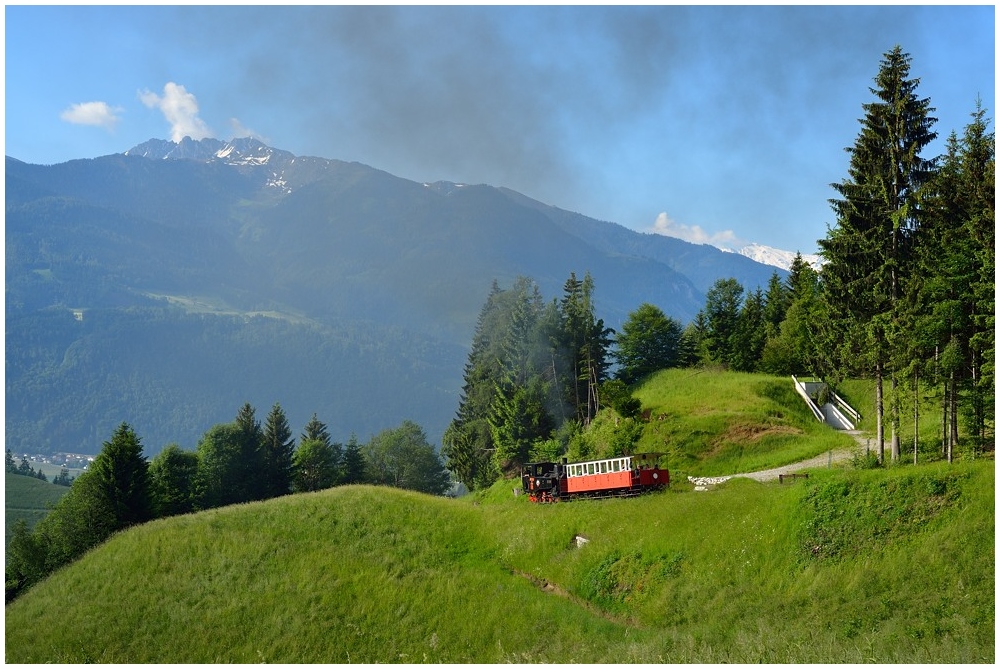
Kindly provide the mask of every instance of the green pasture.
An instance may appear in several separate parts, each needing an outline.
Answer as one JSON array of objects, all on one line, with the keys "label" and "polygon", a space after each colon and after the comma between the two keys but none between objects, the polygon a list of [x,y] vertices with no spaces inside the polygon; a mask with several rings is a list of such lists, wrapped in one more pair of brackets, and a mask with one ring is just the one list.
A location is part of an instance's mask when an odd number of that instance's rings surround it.
[{"label": "green pasture", "polygon": [[853,438],[816,421],[805,402],[797,395],[791,379],[760,374],[725,372],[718,370],[669,369],[656,373],[639,386],[635,393],[651,417],[635,450],[666,452],[666,461],[675,479],[689,475],[712,476],[764,470],[807,459],[830,451],[854,448],[856,443]]},{"label": "green pasture", "polygon": [[452,500],[385,488],[351,486],[157,521],[124,532],[54,575],[6,608],[7,662],[322,662],[326,663],[677,662],[992,662],[994,658],[994,469],[991,461],[948,466],[942,463],[874,471],[817,470],[809,480],[782,486],[737,479],[706,494],[684,486],[639,498],[535,505],[511,494],[509,481],[477,496]]},{"label": "green pasture", "polygon": [[5,473],[5,546],[10,539],[13,528],[18,520],[25,520],[29,528],[33,527],[48,511],[70,488],[63,486],[59,486],[30,477]]},{"label": "green pasture", "polygon": [[[671,489],[636,498],[537,505],[511,493],[520,481],[503,481],[474,495],[452,500],[376,486],[348,486],[155,521],[123,532],[29,590],[6,608],[6,662],[198,663],[993,663],[995,659],[995,468],[991,457],[948,464],[939,459],[868,470],[819,467],[789,486],[737,478],[701,493],[686,481],[686,474],[725,474],[770,468],[853,445],[853,439],[815,421],[787,378],[713,371],[669,370],[649,377],[635,392],[650,414],[636,450],[666,451],[673,482]],[[614,415],[603,412],[590,428],[597,441],[614,433]],[[866,386],[844,386],[853,404]]]}]

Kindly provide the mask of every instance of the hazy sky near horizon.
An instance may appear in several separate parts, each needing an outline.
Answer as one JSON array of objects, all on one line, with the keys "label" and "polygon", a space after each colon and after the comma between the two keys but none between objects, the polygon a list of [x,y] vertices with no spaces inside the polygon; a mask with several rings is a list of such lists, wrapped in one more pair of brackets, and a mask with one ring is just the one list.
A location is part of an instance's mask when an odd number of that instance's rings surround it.
[{"label": "hazy sky near horizon", "polygon": [[931,98],[939,138],[926,157],[938,155],[949,132],[962,132],[979,97],[991,120],[995,115],[995,11],[993,6],[736,6],[282,7],[6,6],[5,154],[26,162],[48,164],[121,152],[151,138],[251,136],[296,154],[361,162],[414,181],[449,181],[506,186],[543,202],[646,232],[658,231],[698,242],[737,245],[748,241],[811,254],[833,220],[830,184],[846,177],[848,157],[883,54],[898,44],[912,57],[911,76],[920,78],[918,96]]}]

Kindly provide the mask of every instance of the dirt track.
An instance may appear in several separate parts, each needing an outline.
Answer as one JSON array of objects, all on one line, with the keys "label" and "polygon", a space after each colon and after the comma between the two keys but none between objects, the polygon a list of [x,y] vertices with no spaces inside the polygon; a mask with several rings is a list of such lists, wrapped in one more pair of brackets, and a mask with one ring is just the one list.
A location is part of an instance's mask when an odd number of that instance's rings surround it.
[{"label": "dirt track", "polygon": [[[734,477],[745,477],[760,481],[769,481],[778,479],[779,475],[791,473],[805,469],[825,466],[831,463],[844,461],[850,459],[857,451],[853,448],[827,452],[810,459],[772,469],[755,472],[733,474],[720,477],[688,477],[697,486],[711,485],[722,482]],[[859,431],[849,431],[863,450],[869,438]]]}]

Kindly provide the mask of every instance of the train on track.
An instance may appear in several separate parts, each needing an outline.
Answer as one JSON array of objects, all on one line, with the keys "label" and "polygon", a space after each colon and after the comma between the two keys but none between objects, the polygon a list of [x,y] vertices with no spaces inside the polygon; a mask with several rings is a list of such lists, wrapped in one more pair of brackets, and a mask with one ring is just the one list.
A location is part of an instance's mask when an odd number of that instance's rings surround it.
[{"label": "train on track", "polygon": [[600,460],[574,463],[570,463],[564,458],[561,463],[548,462],[528,463],[522,469],[522,488],[532,502],[546,502],[564,501],[580,498],[599,498],[635,496],[645,492],[661,489],[669,485],[669,470],[659,467],[660,453],[641,453]]}]

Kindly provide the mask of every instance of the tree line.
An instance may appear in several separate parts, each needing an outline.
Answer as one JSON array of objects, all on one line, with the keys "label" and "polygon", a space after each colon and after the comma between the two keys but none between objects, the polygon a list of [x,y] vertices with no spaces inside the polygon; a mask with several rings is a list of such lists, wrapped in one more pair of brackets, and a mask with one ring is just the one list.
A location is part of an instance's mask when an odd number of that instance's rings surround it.
[{"label": "tree line", "polygon": [[[240,408],[234,421],[210,427],[193,452],[171,443],[150,461],[144,456],[141,440],[127,423],[121,423],[88,468],[73,480],[71,488],[32,531],[23,520],[17,522],[6,552],[5,577],[7,601],[117,532],[153,519],[235,504],[269,499],[292,493],[316,491],[340,485],[363,483],[399,487],[440,495],[452,488],[451,477],[421,427],[410,420],[379,433],[363,444],[353,435],[345,445],[332,441],[325,425],[314,414],[301,433],[297,447],[283,409],[276,402],[262,425],[249,402]],[[8,450],[8,468],[13,460]]]},{"label": "tree line", "polygon": [[[453,475],[471,489],[486,487],[526,462],[627,452],[642,431],[634,421],[641,408],[629,389],[653,371],[676,366],[716,365],[736,371],[813,375],[835,384],[847,378],[871,378],[876,384],[876,439],[879,461],[884,463],[884,423],[889,422],[892,460],[900,458],[899,430],[904,403],[918,413],[923,393],[939,392],[942,416],[942,453],[950,461],[960,437],[959,418],[964,422],[970,454],[992,447],[995,432],[994,133],[979,101],[961,136],[952,131],[943,157],[925,158],[920,154],[935,137],[929,101],[915,95],[919,79],[909,78],[910,56],[897,47],[884,54],[855,146],[849,148],[848,178],[831,186],[838,196],[829,200],[837,220],[819,242],[823,263],[817,270],[797,255],[785,281],[775,271],[766,287],[748,291],[733,278],[717,280],[707,293],[705,307],[685,326],[652,304],[640,305],[615,333],[594,316],[592,277],[569,276],[561,298],[545,303],[532,279],[521,277],[502,291],[495,282],[477,321],[456,415],[443,436],[442,452]],[[612,408],[623,418],[610,443],[594,444],[584,430],[602,406]]]}]

